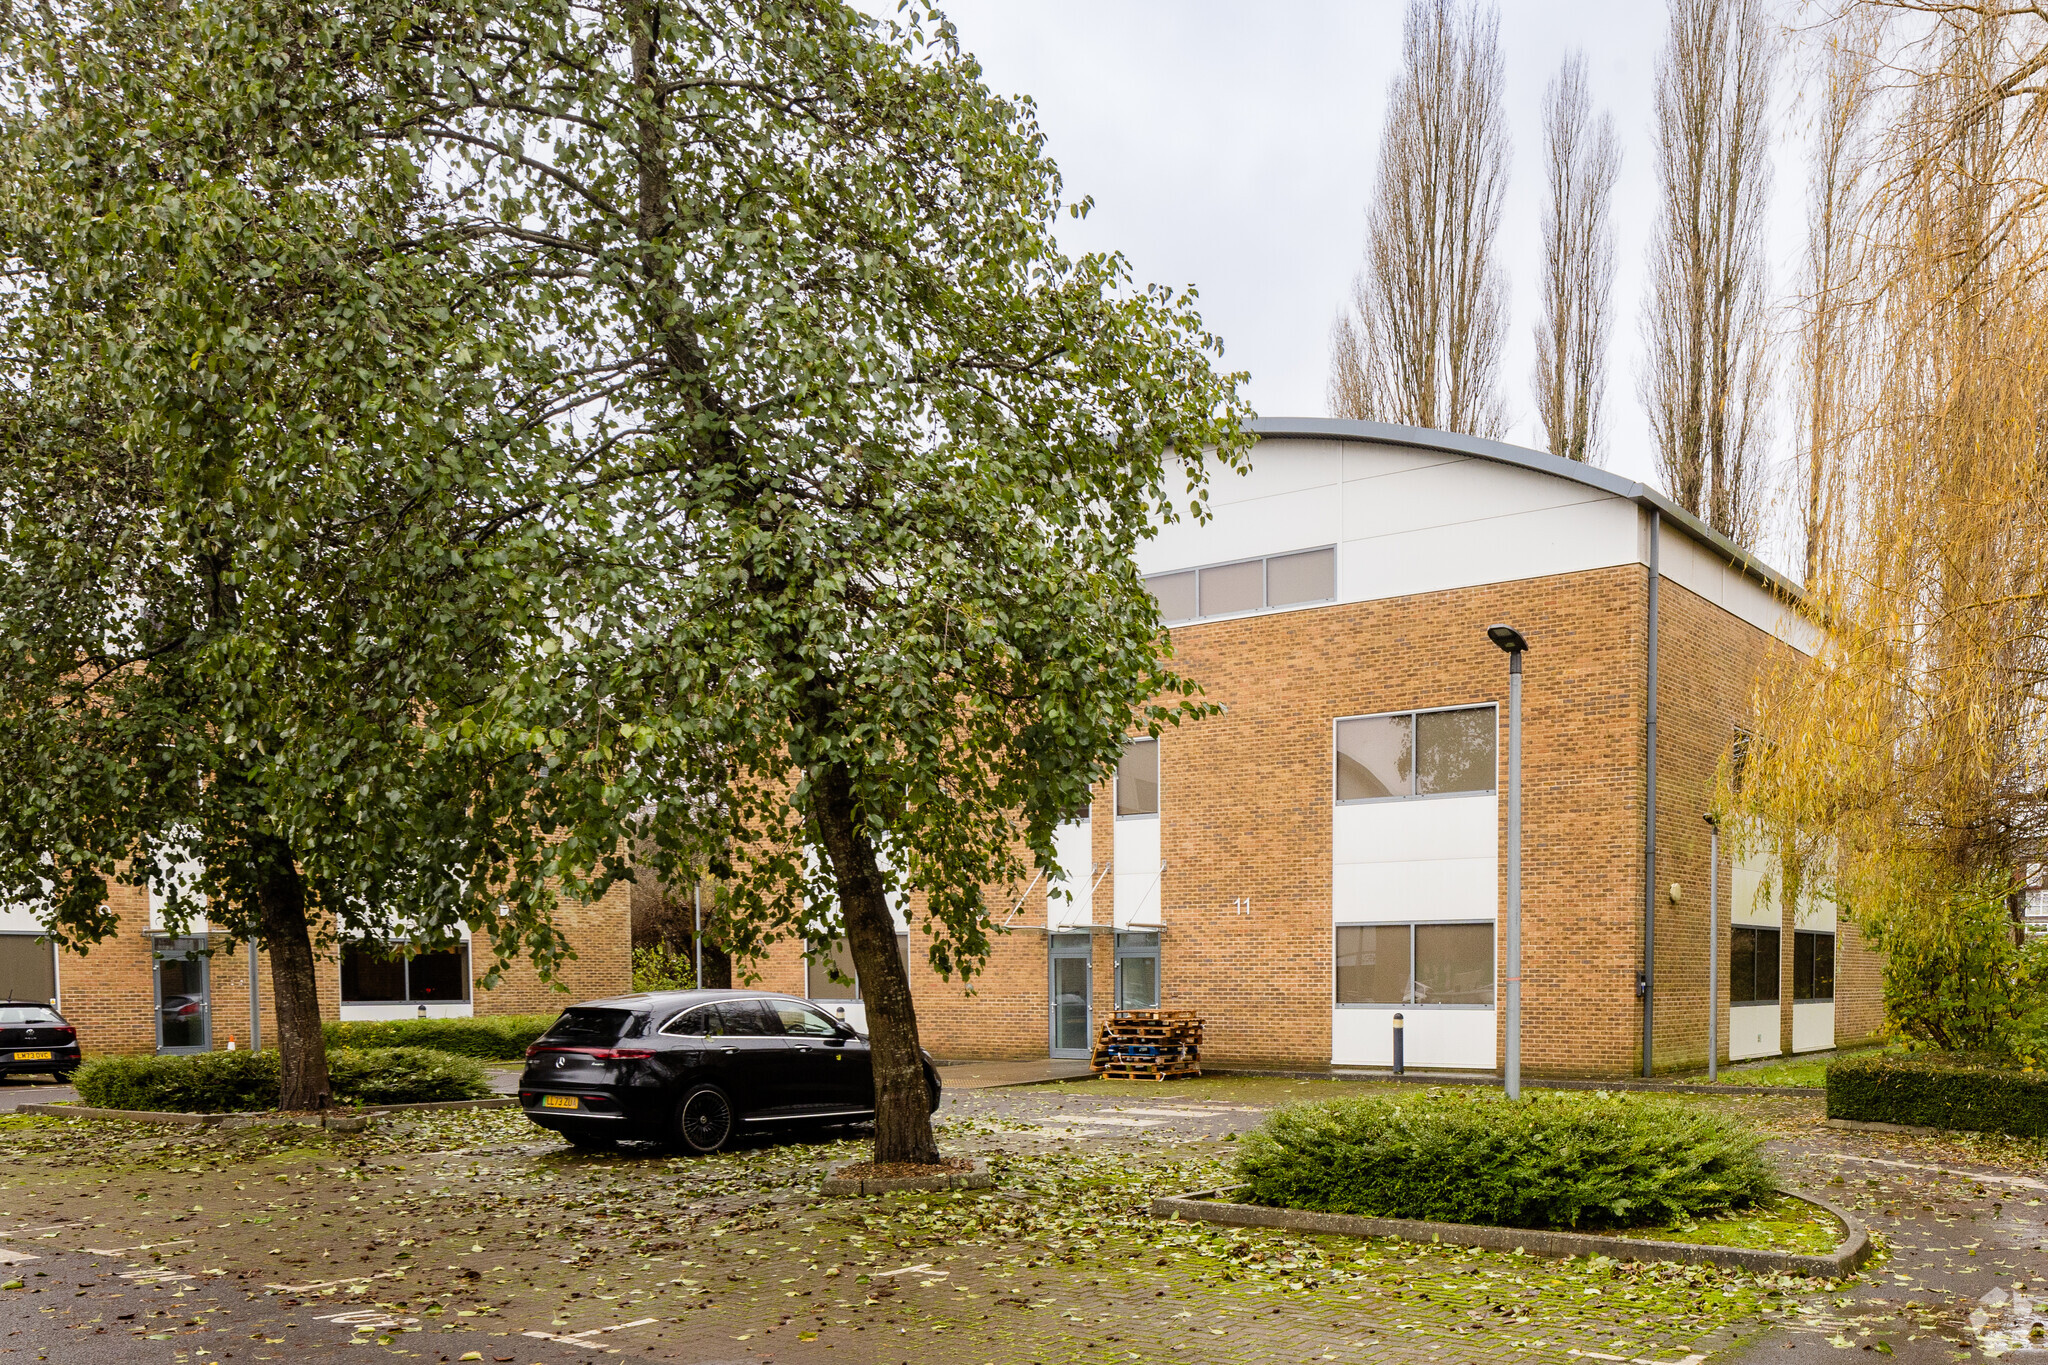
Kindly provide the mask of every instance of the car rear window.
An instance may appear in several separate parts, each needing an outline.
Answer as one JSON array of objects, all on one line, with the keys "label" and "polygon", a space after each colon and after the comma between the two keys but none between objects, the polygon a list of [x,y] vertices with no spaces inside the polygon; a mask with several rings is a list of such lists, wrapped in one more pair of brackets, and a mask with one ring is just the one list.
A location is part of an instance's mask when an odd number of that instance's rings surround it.
[{"label": "car rear window", "polygon": [[607,1046],[621,1039],[634,1016],[629,1010],[574,1008],[565,1011],[540,1040],[544,1043],[579,1046]]},{"label": "car rear window", "polygon": [[0,1006],[0,1026],[55,1024],[62,1022],[58,1015],[46,1008],[31,1006],[11,1006]]}]

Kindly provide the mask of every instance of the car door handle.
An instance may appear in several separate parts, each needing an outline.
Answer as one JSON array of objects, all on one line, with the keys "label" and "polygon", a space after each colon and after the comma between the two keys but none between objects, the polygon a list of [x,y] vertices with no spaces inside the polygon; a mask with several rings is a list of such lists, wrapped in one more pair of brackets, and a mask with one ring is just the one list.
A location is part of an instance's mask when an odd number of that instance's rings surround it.
[{"label": "car door handle", "polygon": [[721,1050],[724,1055],[735,1055],[738,1051],[737,1047],[724,1047]]}]

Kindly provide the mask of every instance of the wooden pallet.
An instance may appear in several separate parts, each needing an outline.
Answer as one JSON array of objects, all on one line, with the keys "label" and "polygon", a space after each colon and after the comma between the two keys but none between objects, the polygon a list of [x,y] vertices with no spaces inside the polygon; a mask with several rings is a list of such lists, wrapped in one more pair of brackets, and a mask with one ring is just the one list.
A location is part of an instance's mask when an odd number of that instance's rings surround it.
[{"label": "wooden pallet", "polygon": [[1101,1024],[1091,1058],[1091,1070],[1104,1078],[1159,1080],[1199,1076],[1199,1048],[1203,1035],[1203,1021],[1196,1012],[1187,1010],[1119,1010]]}]

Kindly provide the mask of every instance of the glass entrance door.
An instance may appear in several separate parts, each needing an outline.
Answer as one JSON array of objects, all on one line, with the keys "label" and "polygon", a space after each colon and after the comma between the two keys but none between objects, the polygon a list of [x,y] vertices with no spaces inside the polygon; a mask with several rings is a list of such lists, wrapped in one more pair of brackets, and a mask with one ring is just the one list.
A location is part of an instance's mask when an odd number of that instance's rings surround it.
[{"label": "glass entrance door", "polygon": [[1084,1058],[1091,1055],[1092,1036],[1090,1003],[1091,981],[1090,938],[1087,934],[1050,935],[1050,1056]]},{"label": "glass entrance door", "polygon": [[211,1050],[207,960],[201,953],[203,939],[163,939],[158,946],[155,973],[158,1052],[169,1053],[191,1053]]}]

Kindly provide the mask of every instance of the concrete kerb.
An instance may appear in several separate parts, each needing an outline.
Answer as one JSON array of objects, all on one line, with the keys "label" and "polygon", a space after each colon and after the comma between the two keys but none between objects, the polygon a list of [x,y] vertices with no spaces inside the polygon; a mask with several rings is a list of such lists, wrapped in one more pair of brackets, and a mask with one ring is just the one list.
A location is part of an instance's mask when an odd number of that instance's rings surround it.
[{"label": "concrete kerb", "polygon": [[1555,1257],[1600,1255],[1623,1261],[1653,1260],[1712,1265],[1758,1273],[1842,1279],[1870,1258],[1874,1248],[1867,1229],[1849,1213],[1823,1200],[1788,1190],[1780,1192],[1825,1211],[1844,1228],[1844,1239],[1831,1254],[1812,1254],[1641,1239],[1589,1233],[1522,1229],[1355,1216],[1236,1203],[1222,1197],[1240,1186],[1154,1198],[1149,1211],[1153,1217],[1346,1236],[1391,1238]]},{"label": "concrete kerb", "polygon": [[[1757,1086],[1621,1079],[1531,1078],[1524,1076],[1524,1089],[1581,1090],[1735,1096],[1771,1096],[1797,1098],[1820,1098],[1826,1096],[1824,1088],[1792,1086]],[[1360,1081],[1425,1086],[1500,1087],[1504,1082],[1496,1075],[1468,1073],[1420,1073],[1411,1071],[1396,1077],[1392,1072],[1359,1069],[1283,1070],[1204,1067],[1202,1075],[1216,1077],[1231,1076]]]},{"label": "concrete kerb", "polygon": [[994,1188],[995,1181],[985,1159],[969,1157],[970,1167],[967,1171],[948,1172],[925,1176],[886,1178],[849,1178],[836,1175],[837,1169],[866,1162],[837,1162],[826,1165],[821,1193],[826,1196],[871,1195],[902,1191],[937,1192]]},{"label": "concrete kerb", "polygon": [[257,1111],[217,1113],[186,1113],[171,1111],[134,1111],[70,1104],[22,1104],[12,1112],[59,1118],[159,1124],[169,1126],[231,1130],[265,1126],[316,1126],[335,1131],[362,1131],[373,1118],[393,1116],[415,1111],[492,1109],[516,1106],[516,1097],[502,1096],[479,1100],[427,1102],[367,1106],[361,1109],[339,1109],[304,1115]]}]

